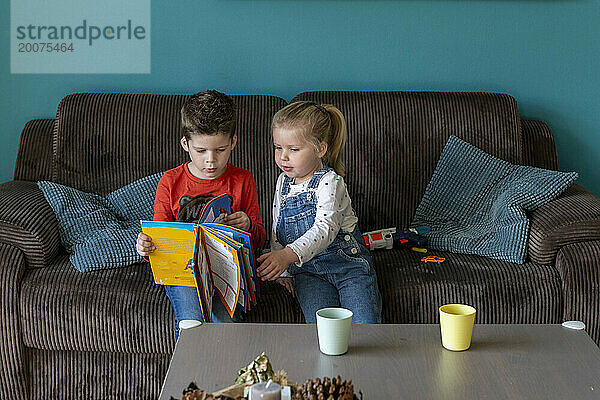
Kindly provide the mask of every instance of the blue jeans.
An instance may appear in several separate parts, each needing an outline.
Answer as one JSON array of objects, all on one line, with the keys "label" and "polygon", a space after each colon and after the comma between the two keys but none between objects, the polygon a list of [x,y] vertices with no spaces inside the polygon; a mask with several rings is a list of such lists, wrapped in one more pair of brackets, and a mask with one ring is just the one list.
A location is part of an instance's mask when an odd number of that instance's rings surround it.
[{"label": "blue jeans", "polygon": [[[201,310],[199,298],[195,287],[177,286],[171,286],[165,285],[165,291],[171,303],[175,317],[175,333],[177,338],[179,334],[179,322],[182,320],[196,320],[202,322],[204,321]],[[243,311],[237,306],[232,319],[217,294],[213,299],[213,306],[212,310],[213,316],[213,322],[218,323],[222,323],[243,322]]]},{"label": "blue jeans", "polygon": [[359,228],[355,228],[354,232],[340,232],[332,244],[323,252],[300,267],[292,264],[287,268],[294,280],[294,289],[307,323],[316,323],[316,311],[322,308],[331,307],[343,307],[353,311],[353,324],[364,324],[381,323],[381,312],[382,302],[370,255],[364,244]]}]

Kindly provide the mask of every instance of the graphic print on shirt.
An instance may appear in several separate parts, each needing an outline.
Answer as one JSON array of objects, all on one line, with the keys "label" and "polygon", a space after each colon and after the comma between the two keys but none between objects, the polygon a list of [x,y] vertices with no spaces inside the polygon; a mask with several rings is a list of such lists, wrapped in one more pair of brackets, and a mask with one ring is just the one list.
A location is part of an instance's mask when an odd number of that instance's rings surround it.
[{"label": "graphic print on shirt", "polygon": [[201,211],[203,207],[207,202],[216,197],[217,196],[211,195],[199,195],[194,197],[189,195],[185,195],[180,198],[179,203],[179,210],[177,216],[177,221],[182,222],[195,222],[198,220]]},{"label": "graphic print on shirt", "polygon": [[[216,197],[215,195],[199,195],[194,197],[189,195],[185,195],[180,198],[179,203],[179,210],[177,216],[177,221],[182,222],[197,222],[200,216],[202,210],[205,204]],[[233,204],[233,200],[231,196],[229,196],[230,208]]]}]

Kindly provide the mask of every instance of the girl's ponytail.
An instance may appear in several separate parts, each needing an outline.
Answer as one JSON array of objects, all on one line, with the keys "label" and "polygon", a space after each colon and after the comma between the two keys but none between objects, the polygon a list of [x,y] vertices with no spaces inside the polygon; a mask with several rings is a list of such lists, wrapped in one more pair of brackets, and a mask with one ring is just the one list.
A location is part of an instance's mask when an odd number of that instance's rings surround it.
[{"label": "girl's ponytail", "polygon": [[343,150],[346,144],[347,134],[346,124],[344,116],[338,108],[330,104],[324,104],[322,105],[330,115],[332,123],[331,130],[331,136],[328,142],[328,149],[326,155],[328,165],[340,176],[345,176],[345,167],[342,161]]},{"label": "girl's ponytail", "polygon": [[325,165],[333,168],[336,173],[341,176],[345,176],[345,168],[342,160],[342,155],[346,142],[347,135],[345,118],[339,109],[332,105],[328,104],[321,105],[311,101],[299,101],[290,104],[277,112],[273,117],[272,128],[283,127],[298,129],[302,137],[314,146],[316,152],[319,151],[320,143],[324,141],[328,144],[327,151],[323,157]]}]

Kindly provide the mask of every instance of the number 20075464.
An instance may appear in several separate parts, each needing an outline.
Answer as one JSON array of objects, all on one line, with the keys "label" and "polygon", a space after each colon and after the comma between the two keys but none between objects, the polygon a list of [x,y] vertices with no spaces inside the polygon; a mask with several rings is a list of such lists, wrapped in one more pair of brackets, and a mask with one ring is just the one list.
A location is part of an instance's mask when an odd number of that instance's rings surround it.
[{"label": "number 20075464", "polygon": [[31,43],[27,42],[25,43],[18,43],[18,52],[25,52],[29,53],[31,52],[35,53],[48,52],[48,53],[55,52],[73,52],[74,50],[73,43],[47,43],[43,42],[39,43]]}]

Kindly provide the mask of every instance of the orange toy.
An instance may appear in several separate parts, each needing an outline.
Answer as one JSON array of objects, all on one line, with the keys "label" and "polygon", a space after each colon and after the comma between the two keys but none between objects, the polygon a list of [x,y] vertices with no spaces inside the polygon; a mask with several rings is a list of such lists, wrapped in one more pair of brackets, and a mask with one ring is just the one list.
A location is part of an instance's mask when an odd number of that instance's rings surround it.
[{"label": "orange toy", "polygon": [[435,262],[440,263],[445,261],[445,258],[436,256],[426,256],[421,259],[421,261],[426,262]]}]

